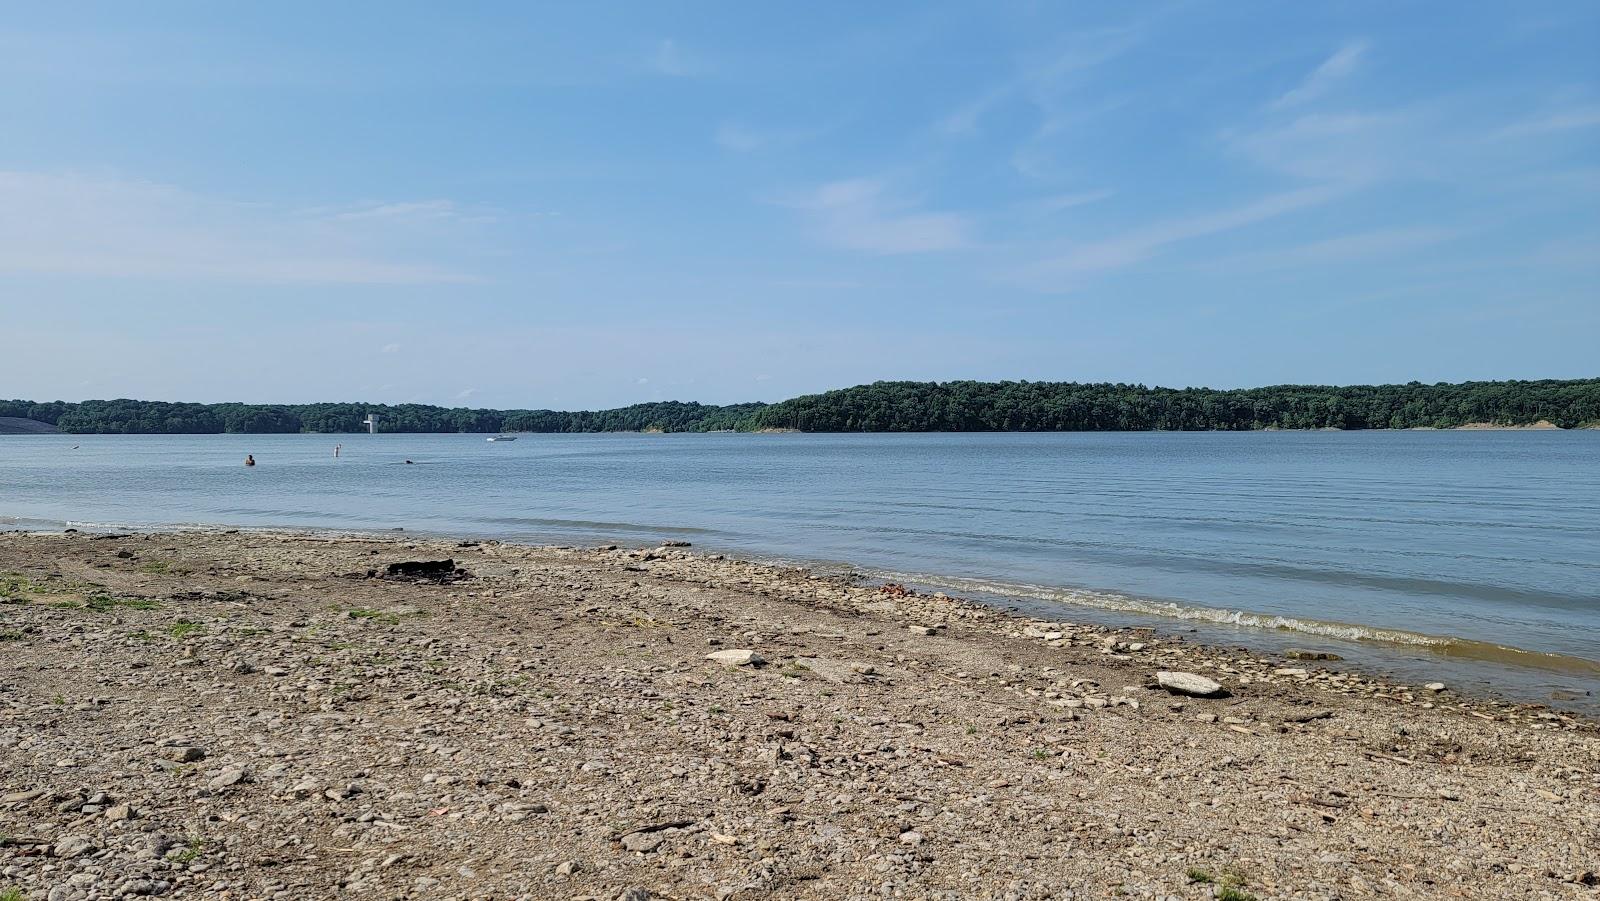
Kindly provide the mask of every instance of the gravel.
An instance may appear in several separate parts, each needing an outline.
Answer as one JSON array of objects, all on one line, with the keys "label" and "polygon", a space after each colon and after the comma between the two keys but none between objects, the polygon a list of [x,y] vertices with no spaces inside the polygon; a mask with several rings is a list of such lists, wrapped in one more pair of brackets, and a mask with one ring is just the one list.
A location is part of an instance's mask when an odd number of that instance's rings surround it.
[{"label": "gravel", "polygon": [[[1297,666],[1148,631],[1030,620],[959,599],[697,554],[681,547],[578,549],[351,536],[185,532],[96,541],[85,535],[0,535],[0,635],[0,889],[57,901],[143,897],[258,899],[878,899],[1214,898],[1225,884],[1235,897],[1343,899],[1359,896],[1600,899],[1600,735],[1594,722],[1554,710],[1393,684],[1297,655]],[[1159,674],[1214,682],[1227,697],[1174,696]],[[390,564],[444,560],[440,577],[388,579]],[[707,661],[707,646],[744,658],[742,666]]]}]

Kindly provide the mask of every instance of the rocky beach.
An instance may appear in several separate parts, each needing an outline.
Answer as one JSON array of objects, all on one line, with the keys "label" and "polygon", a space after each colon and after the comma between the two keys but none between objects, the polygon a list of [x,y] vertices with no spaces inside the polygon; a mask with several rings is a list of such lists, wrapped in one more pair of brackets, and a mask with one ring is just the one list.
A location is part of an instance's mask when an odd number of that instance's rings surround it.
[{"label": "rocky beach", "polygon": [[1458,695],[1448,684],[1397,685],[1341,669],[1314,647],[1278,658],[1191,643],[1171,634],[1031,619],[953,597],[733,560],[676,543],[654,548],[539,548],[493,542],[252,532],[99,535],[69,532],[0,535],[0,900],[145,898],[318,899],[1182,898],[1600,898],[1600,734],[1592,720],[1546,708]]}]

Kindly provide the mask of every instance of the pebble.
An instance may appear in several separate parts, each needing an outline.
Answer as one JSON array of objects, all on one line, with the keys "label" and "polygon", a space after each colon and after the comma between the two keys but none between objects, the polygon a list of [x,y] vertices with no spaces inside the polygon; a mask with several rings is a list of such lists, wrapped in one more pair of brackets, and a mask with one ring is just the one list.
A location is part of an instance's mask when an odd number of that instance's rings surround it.
[{"label": "pebble", "polygon": [[1173,671],[1162,671],[1157,673],[1157,684],[1170,692],[1197,697],[1210,697],[1219,696],[1225,693],[1224,686],[1214,680],[1193,673]]},{"label": "pebble", "polygon": [[81,835],[68,835],[57,840],[51,852],[56,858],[69,859],[92,853],[98,849],[94,840],[87,836]]}]

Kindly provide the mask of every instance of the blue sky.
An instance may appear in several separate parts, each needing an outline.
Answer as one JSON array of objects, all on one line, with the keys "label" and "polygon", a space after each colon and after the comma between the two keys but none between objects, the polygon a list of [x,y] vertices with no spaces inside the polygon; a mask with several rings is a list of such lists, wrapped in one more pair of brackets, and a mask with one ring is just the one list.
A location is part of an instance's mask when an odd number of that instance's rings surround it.
[{"label": "blue sky", "polygon": [[0,3],[0,395],[42,399],[123,396],[210,401],[377,400],[507,407],[596,407],[653,399],[766,400],[879,379],[1013,378],[1216,385],[1600,376],[1600,6],[1590,3],[814,3],[810,4]]}]

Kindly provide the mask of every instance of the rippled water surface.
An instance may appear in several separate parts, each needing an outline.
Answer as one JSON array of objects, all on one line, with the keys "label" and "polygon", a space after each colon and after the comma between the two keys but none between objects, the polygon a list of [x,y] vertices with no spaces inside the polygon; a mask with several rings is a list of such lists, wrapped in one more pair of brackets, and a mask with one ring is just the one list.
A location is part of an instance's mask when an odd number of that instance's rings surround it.
[{"label": "rippled water surface", "polygon": [[[488,443],[481,435],[275,436],[21,436],[0,438],[0,526],[43,528],[64,524],[271,526],[406,530],[518,540],[646,542],[668,537],[750,556],[853,565],[863,572],[1003,600],[1055,615],[1144,624],[1245,644],[1322,646],[1411,676],[1440,671],[1527,697],[1558,697],[1569,706],[1589,707],[1600,690],[1600,432],[1458,432],[821,435],[526,435],[514,442]],[[240,465],[247,452],[261,465]]]}]

